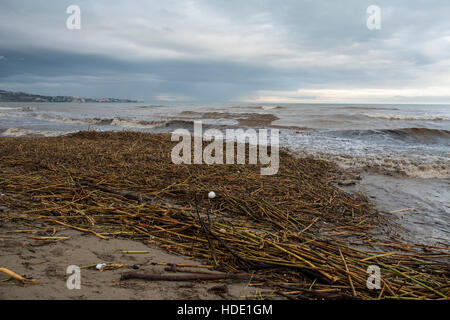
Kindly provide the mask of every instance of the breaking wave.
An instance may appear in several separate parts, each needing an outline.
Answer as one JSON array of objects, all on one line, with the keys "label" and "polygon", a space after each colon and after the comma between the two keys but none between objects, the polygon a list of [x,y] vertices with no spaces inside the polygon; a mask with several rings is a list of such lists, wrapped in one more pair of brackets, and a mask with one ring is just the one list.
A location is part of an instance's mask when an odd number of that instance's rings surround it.
[{"label": "breaking wave", "polygon": [[298,156],[311,156],[315,158],[334,162],[344,169],[359,169],[390,175],[396,175],[414,178],[435,178],[446,179],[450,178],[450,165],[447,157],[434,157],[431,162],[427,156],[421,157],[409,158],[398,154],[390,153],[375,155],[367,154],[363,156],[346,154],[332,154],[324,152],[305,150],[299,150],[291,149],[293,153]]},{"label": "breaking wave", "polygon": [[348,138],[353,138],[357,137],[368,138],[380,136],[381,137],[388,137],[393,139],[416,143],[435,144],[450,144],[450,131],[441,129],[420,128],[416,127],[412,127],[410,128],[389,129],[371,130],[352,130],[332,131],[329,133]]},{"label": "breaking wave", "polygon": [[447,142],[450,142],[450,131],[441,129],[417,128],[405,128],[401,129],[389,129],[381,130],[385,133],[395,138],[406,140],[413,140],[418,141],[424,143],[435,143],[447,140]]},{"label": "breaking wave", "polygon": [[450,117],[445,116],[441,116],[419,115],[413,115],[415,116],[409,115],[393,114],[373,113],[365,113],[364,115],[371,118],[374,118],[390,120],[400,120],[413,121],[417,120],[434,121],[450,121]]},{"label": "breaking wave", "polygon": [[0,134],[1,136],[6,137],[54,137],[59,136],[65,134],[65,133],[57,131],[42,131],[25,129],[17,128],[8,128]]},{"label": "breaking wave", "polygon": [[167,122],[161,121],[152,121],[138,120],[122,118],[114,118],[112,119],[107,119],[111,121],[110,122],[109,124],[115,126],[119,126],[124,128],[137,129],[150,129],[155,128],[162,127],[167,125]]},{"label": "breaking wave", "polygon": [[122,118],[118,117],[110,118],[70,118],[61,116],[46,114],[41,114],[30,112],[25,113],[0,113],[0,117],[30,117],[45,121],[65,123],[69,124],[88,125],[104,125],[119,126],[124,128],[137,129],[150,129],[168,125],[166,121],[157,121],[137,120],[130,118]]}]

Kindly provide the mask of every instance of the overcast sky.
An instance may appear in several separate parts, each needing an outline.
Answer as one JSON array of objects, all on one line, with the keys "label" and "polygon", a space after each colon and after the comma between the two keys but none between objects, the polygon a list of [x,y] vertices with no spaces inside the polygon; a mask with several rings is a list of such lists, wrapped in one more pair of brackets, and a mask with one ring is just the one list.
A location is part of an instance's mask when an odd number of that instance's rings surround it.
[{"label": "overcast sky", "polygon": [[[349,0],[337,1],[297,0],[288,1],[250,0],[233,1],[227,0],[169,1],[57,0],[0,0],[0,89],[55,95],[69,95],[91,97],[128,97],[169,104],[178,102],[205,103],[267,102],[276,103],[298,102],[383,103],[450,103],[450,0]],[[70,30],[66,28],[67,8],[71,3],[81,7],[81,30]],[[366,25],[368,15],[366,10],[369,5],[378,5],[381,9],[381,30],[369,30]]]}]

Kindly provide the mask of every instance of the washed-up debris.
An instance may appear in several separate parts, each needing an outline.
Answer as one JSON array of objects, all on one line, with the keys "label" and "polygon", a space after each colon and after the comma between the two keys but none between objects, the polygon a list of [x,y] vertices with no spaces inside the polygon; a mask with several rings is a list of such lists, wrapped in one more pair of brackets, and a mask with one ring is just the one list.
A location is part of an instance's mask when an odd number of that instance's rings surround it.
[{"label": "washed-up debris", "polygon": [[150,281],[201,281],[222,280],[227,279],[250,280],[251,275],[244,273],[224,273],[218,274],[214,273],[206,274],[205,273],[199,274],[189,274],[185,275],[177,274],[149,274],[132,272],[128,272],[121,275],[121,280],[136,279],[140,279]]},{"label": "washed-up debris", "polygon": [[[335,186],[339,171],[333,163],[306,158],[298,159],[280,150],[280,169],[274,176],[261,176],[259,165],[174,165],[169,157],[174,144],[167,135],[126,132],[81,132],[66,136],[49,138],[0,138],[0,191],[7,192],[9,196],[0,198],[0,204],[21,214],[0,213],[1,220],[38,220],[90,233],[102,239],[108,237],[124,237],[160,246],[170,252],[181,254],[204,261],[223,274],[237,274],[254,287],[271,288],[283,296],[293,299],[355,298],[366,299],[447,299],[450,295],[449,247],[410,244],[374,234],[381,222],[389,230],[388,216],[380,215],[363,195],[348,193]],[[370,274],[367,269],[374,265],[381,269],[380,289],[370,289],[367,284]],[[155,280],[173,280],[169,276],[190,276],[191,280],[200,279],[201,274],[148,276],[139,272],[137,277]],[[212,200],[207,195],[211,190],[220,195]]]},{"label": "washed-up debris", "polygon": [[96,269],[102,271],[102,269],[107,265],[104,263],[100,263],[102,264],[97,264],[96,267]]},{"label": "washed-up debris", "polygon": [[123,268],[127,268],[130,267],[126,264],[108,263],[97,263],[99,264],[94,264],[86,266],[80,267],[83,269],[87,269],[94,268],[97,270],[101,271],[110,270],[114,270]]},{"label": "washed-up debris", "polygon": [[214,191],[210,191],[208,194],[208,198],[212,199],[216,197],[216,195]]},{"label": "washed-up debris", "polygon": [[10,270],[6,268],[0,268],[0,272],[1,272],[7,275],[12,278],[17,280],[24,284],[33,284],[37,282],[37,279],[31,279],[25,278]]},{"label": "washed-up debris", "polygon": [[120,252],[123,254],[147,254],[150,252],[146,251],[126,251],[124,250]]}]

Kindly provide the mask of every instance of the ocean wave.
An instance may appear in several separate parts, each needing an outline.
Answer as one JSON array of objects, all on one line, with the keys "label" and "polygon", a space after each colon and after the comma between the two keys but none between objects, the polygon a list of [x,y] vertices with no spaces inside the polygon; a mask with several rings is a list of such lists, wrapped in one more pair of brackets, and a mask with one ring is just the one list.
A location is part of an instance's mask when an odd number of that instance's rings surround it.
[{"label": "ocean wave", "polygon": [[0,107],[0,110],[14,110],[18,111],[27,112],[37,111],[38,109],[37,107],[33,106],[25,106],[21,107]]},{"label": "ocean wave", "polygon": [[125,118],[113,118],[109,124],[115,126],[119,126],[124,128],[135,129],[151,129],[166,126],[168,125],[168,122],[164,121],[155,121],[137,120]]},{"label": "ocean wave", "polygon": [[141,106],[135,107],[141,109],[146,109],[161,108],[170,108],[170,106],[162,105],[149,105],[145,106]]},{"label": "ocean wave", "polygon": [[25,129],[17,128],[8,128],[0,134],[1,136],[6,137],[54,137],[59,136],[64,134],[63,132],[55,131],[42,131]]},{"label": "ocean wave", "polygon": [[230,108],[233,109],[245,109],[268,110],[283,109],[287,108],[285,106],[275,105],[277,106],[269,105],[263,105],[259,106],[234,106]]},{"label": "ocean wave", "polygon": [[38,108],[34,106],[23,106],[25,107],[21,107],[20,110],[24,112],[33,112],[38,110]]},{"label": "ocean wave", "polygon": [[408,115],[394,114],[372,113],[364,113],[363,115],[368,116],[366,117],[374,118],[390,120],[400,120],[413,121],[417,120],[432,121],[449,121],[450,117],[445,116],[441,116],[419,115]]},{"label": "ocean wave", "polygon": [[62,122],[67,123],[78,124],[99,125],[103,125],[118,126],[123,128],[134,129],[150,129],[165,126],[167,122],[161,121],[157,121],[137,120],[130,118],[122,118],[118,117],[110,118],[82,118],[84,119],[76,118],[69,118],[56,116],[44,115],[38,115],[37,118],[42,120]]},{"label": "ocean wave", "polygon": [[385,108],[387,107],[369,106],[343,106],[345,107],[340,106],[339,109],[344,110],[392,110],[400,110],[397,108],[393,107]]},{"label": "ocean wave", "polygon": [[37,114],[39,115],[34,114],[33,117],[37,118],[37,119],[46,121],[55,122],[59,122],[73,124],[108,124],[112,121],[108,119],[94,118],[88,118],[84,119],[76,118],[69,118],[60,116],[56,116],[47,114]]},{"label": "ocean wave", "polygon": [[446,140],[450,143],[450,131],[441,129],[419,128],[403,128],[401,129],[389,129],[381,130],[385,133],[395,138],[406,140],[413,140],[426,143],[441,142],[442,140]]},{"label": "ocean wave", "polygon": [[[358,169],[363,171],[383,173],[383,174],[422,178],[450,178],[449,144],[450,140],[450,131],[422,128],[404,128],[389,130],[353,130],[331,131],[326,132],[313,130],[298,131],[296,134],[280,132],[280,143],[296,154],[307,156],[334,162],[346,169]],[[411,139],[406,143],[399,143],[398,139]],[[423,143],[417,143],[419,139]]]},{"label": "ocean wave", "polygon": [[379,136],[410,142],[417,142],[427,144],[450,144],[450,131],[442,129],[435,129],[419,127],[411,127],[409,128],[387,129],[373,130],[351,130],[331,131],[326,134],[336,135],[348,138],[366,138],[368,139]]},{"label": "ocean wave", "polygon": [[282,109],[285,107],[279,106],[261,106],[261,109],[264,110],[269,110],[278,109]]},{"label": "ocean wave", "polygon": [[385,174],[390,175],[394,175],[404,176],[412,178],[421,178],[428,179],[433,178],[446,179],[450,178],[450,165],[447,157],[434,157],[432,160],[426,157],[421,157],[411,158],[392,153],[359,156],[347,154],[335,154],[306,150],[297,150],[293,149],[292,153],[298,156],[311,156],[314,158],[334,162],[344,169],[356,169]]},{"label": "ocean wave", "polygon": [[35,113],[12,113],[0,112],[0,117],[35,117],[38,115]]},{"label": "ocean wave", "polygon": [[194,122],[196,120],[181,120],[177,119],[175,120],[169,120],[164,122],[164,126],[176,129],[180,128],[191,129],[193,128]]},{"label": "ocean wave", "polygon": [[150,129],[159,127],[166,126],[166,121],[157,121],[137,120],[130,118],[122,118],[118,117],[112,118],[73,118],[60,116],[56,115],[46,114],[42,114],[30,112],[22,113],[0,113],[0,117],[28,117],[35,118],[39,120],[54,122],[58,122],[62,123],[84,125],[104,125],[119,126],[124,128],[135,129]]}]

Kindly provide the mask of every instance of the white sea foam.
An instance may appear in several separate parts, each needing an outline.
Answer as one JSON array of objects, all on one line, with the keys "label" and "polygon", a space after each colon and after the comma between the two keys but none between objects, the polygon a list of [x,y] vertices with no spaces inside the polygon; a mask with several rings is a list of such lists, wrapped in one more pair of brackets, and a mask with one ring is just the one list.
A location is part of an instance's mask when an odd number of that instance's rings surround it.
[{"label": "white sea foam", "polygon": [[384,173],[406,175],[404,176],[423,178],[450,178],[450,155],[446,146],[433,144],[418,146],[414,144],[404,143],[400,142],[395,144],[385,143],[381,143],[377,140],[348,138],[331,135],[319,134],[313,131],[304,131],[294,134],[291,132],[283,132],[280,136],[280,140],[282,144],[290,149],[294,153],[303,156],[312,156],[316,158],[335,162],[343,168],[355,168]]},{"label": "white sea foam", "polygon": [[24,117],[35,118],[39,120],[71,124],[86,125],[106,125],[117,126],[125,128],[134,129],[150,129],[165,126],[167,122],[161,121],[154,121],[138,120],[130,118],[73,118],[56,115],[46,114],[40,114],[32,112],[18,113],[10,113],[0,112],[0,117]]},{"label": "white sea foam", "polygon": [[375,118],[391,120],[408,120],[412,121],[416,120],[429,121],[444,121],[442,120],[449,121],[450,117],[445,116],[441,116],[419,115],[407,115],[395,114],[373,113],[364,113],[364,115],[371,118]]},{"label": "white sea foam", "polygon": [[41,114],[35,116],[37,119],[46,121],[59,122],[75,124],[83,124],[90,123],[85,121],[87,120],[82,119],[68,118],[64,117],[56,116],[45,114]]},{"label": "white sea foam", "polygon": [[158,122],[139,120],[130,119],[122,118],[113,118],[110,124],[110,125],[124,127],[122,128],[137,129],[149,129],[161,127],[166,125],[168,123],[166,122]]},{"label": "white sea foam", "polygon": [[34,117],[37,115],[34,113],[12,113],[0,112],[0,117]]},{"label": "white sea foam", "polygon": [[330,154],[330,153],[305,150],[297,150],[293,149],[293,154],[300,156],[311,156],[315,158],[334,162],[344,169],[360,169],[392,175],[402,175],[414,178],[435,178],[446,179],[450,178],[450,165],[447,157],[434,157],[432,160],[427,157],[406,158],[400,155],[389,153],[377,155],[373,155],[367,154],[363,156],[358,156],[347,154]]},{"label": "white sea foam", "polygon": [[23,106],[25,107],[21,107],[20,110],[24,112],[28,112],[37,111],[38,109],[37,107],[33,106]]},{"label": "white sea foam", "polygon": [[6,137],[55,137],[64,134],[63,132],[55,131],[44,131],[32,130],[17,128],[8,128],[8,129],[1,133],[0,135]]},{"label": "white sea foam", "polygon": [[279,106],[262,106],[261,109],[264,110],[269,110],[282,108]]}]

